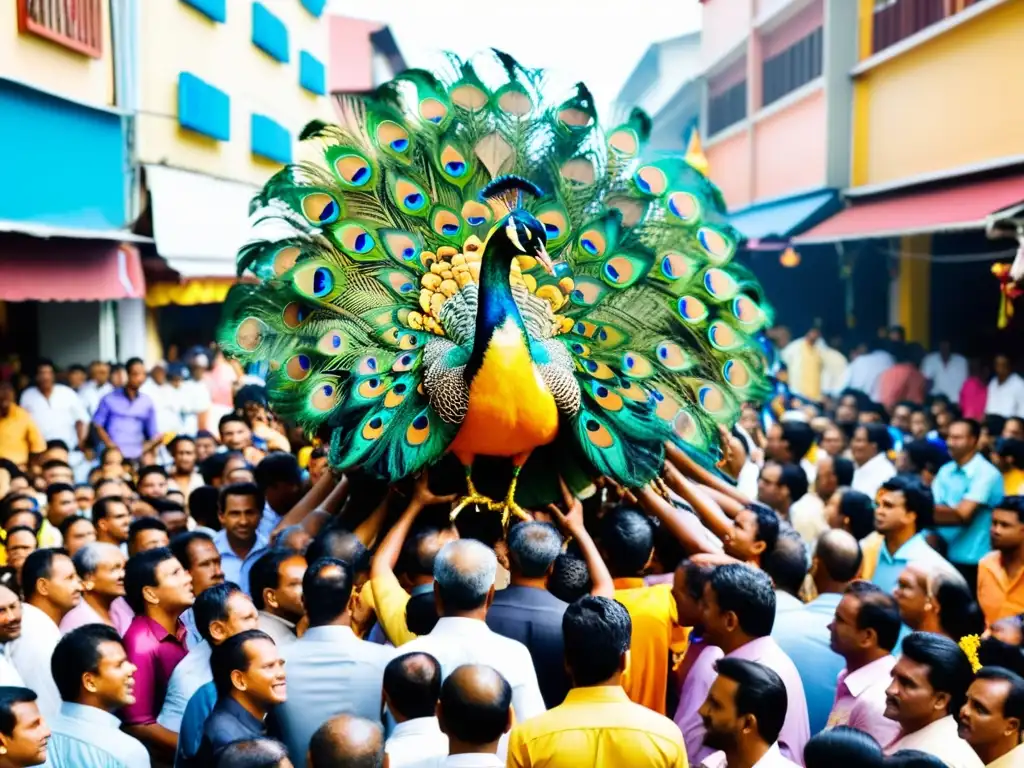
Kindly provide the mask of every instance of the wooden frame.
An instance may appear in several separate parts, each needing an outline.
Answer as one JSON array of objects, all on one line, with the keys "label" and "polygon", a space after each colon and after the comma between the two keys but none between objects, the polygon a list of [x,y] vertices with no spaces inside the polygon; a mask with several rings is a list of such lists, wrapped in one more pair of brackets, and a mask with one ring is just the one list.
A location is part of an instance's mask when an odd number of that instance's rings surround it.
[{"label": "wooden frame", "polygon": [[18,27],[21,34],[31,34],[42,38],[68,49],[93,58],[101,58],[103,51],[104,23],[103,3],[107,0],[17,0]]}]

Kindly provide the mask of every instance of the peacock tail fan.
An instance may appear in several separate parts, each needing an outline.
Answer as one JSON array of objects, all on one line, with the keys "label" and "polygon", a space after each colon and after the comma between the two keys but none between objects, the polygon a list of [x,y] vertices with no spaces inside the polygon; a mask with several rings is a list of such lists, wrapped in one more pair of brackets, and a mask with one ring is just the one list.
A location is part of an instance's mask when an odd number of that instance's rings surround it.
[{"label": "peacock tail fan", "polygon": [[311,432],[331,431],[331,463],[339,469],[357,467],[391,481],[438,463],[457,433],[468,393],[463,373],[474,343],[480,268],[486,239],[508,208],[479,194],[495,179],[512,175],[535,185],[540,195],[524,195],[521,204],[542,223],[557,273],[550,275],[529,255],[513,259],[510,280],[537,365],[565,358],[581,394],[562,415],[558,438],[525,466],[520,485],[540,502],[557,498],[557,470],[572,474],[579,489],[595,474],[605,474],[630,487],[648,482],[662,467],[664,440],[672,440],[710,467],[718,457],[718,426],[735,423],[741,403],[766,394],[765,359],[756,337],[771,317],[754,275],[732,260],[740,236],[727,222],[718,188],[680,156],[648,150],[651,119],[639,109],[608,133],[599,128],[593,96],[582,83],[564,99],[549,101],[542,90],[543,72],[524,67],[503,52],[493,52],[466,62],[452,56],[446,72],[407,71],[367,96],[342,96],[337,103],[338,124],[311,123],[302,135],[314,159],[287,167],[271,178],[252,204],[258,222],[274,220],[274,238],[256,238],[239,253],[238,268],[258,283],[236,287],[225,306],[220,342],[225,351],[245,362],[270,362],[268,389],[275,408]]}]

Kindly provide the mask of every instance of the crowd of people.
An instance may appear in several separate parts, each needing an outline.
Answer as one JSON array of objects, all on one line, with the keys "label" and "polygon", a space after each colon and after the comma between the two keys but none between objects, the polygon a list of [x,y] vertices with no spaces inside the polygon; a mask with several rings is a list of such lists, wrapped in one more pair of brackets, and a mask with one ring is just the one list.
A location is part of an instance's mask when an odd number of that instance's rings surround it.
[{"label": "crowd of people", "polygon": [[623,488],[601,477],[579,499],[564,486],[561,500],[504,529],[498,514],[469,507],[451,522],[459,488],[439,471],[389,486],[361,474],[330,469],[328,451],[276,420],[259,377],[245,374],[213,350],[194,354],[184,363],[72,366],[63,371],[41,360],[32,381],[17,371],[0,388],[0,768],[45,765],[56,768],[473,767],[831,768],[1024,767],[1024,399],[1024,384],[1000,357],[993,380],[972,388],[966,365],[946,348],[914,367],[899,328],[848,362],[813,332],[781,349],[786,371],[774,401],[745,405],[739,424],[721,434],[722,460],[712,470],[669,443],[663,474],[645,488]]}]

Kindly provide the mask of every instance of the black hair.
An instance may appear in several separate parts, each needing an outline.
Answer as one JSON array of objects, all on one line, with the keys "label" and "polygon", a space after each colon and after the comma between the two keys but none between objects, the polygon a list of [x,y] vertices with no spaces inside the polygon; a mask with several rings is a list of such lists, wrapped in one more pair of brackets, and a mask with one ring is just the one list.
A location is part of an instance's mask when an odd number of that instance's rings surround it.
[{"label": "black hair", "polygon": [[917,532],[932,527],[934,518],[934,498],[931,490],[919,479],[913,476],[903,475],[896,475],[881,485],[881,489],[886,491],[903,493],[906,509],[915,514],[915,525]]},{"label": "black hair", "polygon": [[249,593],[257,609],[262,611],[265,607],[263,593],[265,589],[276,589],[280,584],[280,568],[283,563],[290,559],[303,556],[288,548],[276,547],[263,553],[253,564],[249,574]]},{"label": "black hair", "polygon": [[[985,667],[1002,667],[1024,677],[1024,647],[1007,643],[991,635],[981,640],[978,650],[978,662]],[[1016,620],[1018,628],[1024,627],[1024,622],[1018,617],[1010,617]]]},{"label": "black hair", "polygon": [[228,459],[231,454],[227,453],[220,453],[214,452],[198,464],[198,468],[204,482],[205,486],[212,486],[222,475]]},{"label": "black hair", "polygon": [[264,498],[262,493],[255,483],[243,482],[241,483],[232,483],[221,488],[218,497],[218,511],[223,512],[226,508],[226,501],[228,497],[234,496],[249,497],[255,499],[257,507],[262,514],[264,503]]},{"label": "black hair", "polygon": [[715,593],[720,612],[735,612],[741,631],[754,638],[766,637],[771,634],[774,625],[776,610],[776,599],[769,576],[762,571],[739,564],[729,564],[716,567],[710,578],[710,586]]},{"label": "black hair", "polygon": [[839,509],[840,515],[848,519],[851,534],[860,541],[875,531],[874,515],[875,511],[875,504],[871,497],[861,492],[850,489],[843,492],[840,498]]},{"label": "black hair", "polygon": [[[485,744],[497,741],[509,726],[509,714],[512,702],[512,689],[508,682],[496,669],[482,665],[464,665],[455,670],[442,682],[439,700],[441,729],[449,736],[470,744]],[[479,674],[493,676],[497,685],[496,695],[487,700],[482,697],[479,691],[466,691],[460,684],[462,675],[459,671],[468,668],[479,670]]]},{"label": "black hair", "polygon": [[756,720],[758,733],[763,741],[771,745],[777,741],[785,720],[789,703],[786,688],[778,673],[766,666],[753,661],[735,658],[721,658],[716,665],[718,676],[727,678],[737,683],[737,688],[734,699],[736,715],[753,715]]},{"label": "black hair", "polygon": [[195,444],[195,439],[189,435],[177,435],[168,443],[167,448],[169,452],[173,455],[174,450],[177,445],[184,442]]},{"label": "black hair", "polygon": [[629,613],[621,603],[608,598],[588,595],[580,598],[567,607],[562,620],[565,660],[575,686],[582,687],[600,684],[612,677],[620,667],[622,654],[629,650],[631,641],[632,623]]},{"label": "black hair", "polygon": [[975,675],[975,680],[995,680],[1009,683],[1010,689],[1003,705],[1002,712],[1004,719],[1016,718],[1021,724],[1021,731],[1024,732],[1024,678],[1016,672],[1004,668],[987,666],[980,669]]},{"label": "black hair", "polygon": [[219,530],[220,526],[218,518],[218,489],[209,485],[203,485],[192,491],[188,498],[188,507],[190,514],[197,523],[213,530]]},{"label": "black hair", "polygon": [[126,370],[136,365],[141,365],[145,368],[145,363],[141,358],[137,357],[133,357],[128,359],[124,365]]},{"label": "black hair", "polygon": [[159,584],[156,573],[160,564],[175,557],[171,549],[166,547],[161,547],[141,552],[128,559],[125,570],[125,599],[136,615],[144,615],[146,604],[143,592],[146,587],[155,587]]},{"label": "black hair", "polygon": [[806,744],[803,755],[805,768],[835,768],[835,766],[855,766],[859,768],[880,768],[884,763],[884,756],[882,748],[872,736],[860,730],[846,726],[838,726],[815,734]]},{"label": "black hair", "polygon": [[1024,495],[1012,495],[1010,496],[1005,496],[1000,502],[995,505],[995,509],[1008,511],[1016,514],[1018,518],[1019,522],[1024,522]]},{"label": "black hair", "polygon": [[809,424],[799,421],[787,421],[780,424],[783,442],[787,443],[794,462],[799,462],[809,451],[815,440],[815,433]]},{"label": "black hair", "polygon": [[442,529],[435,526],[418,526],[411,531],[403,544],[402,551],[399,558],[399,570],[409,575],[424,576],[432,576],[434,563],[437,554],[440,548],[437,544],[437,540]]},{"label": "black hair", "polygon": [[71,528],[78,523],[84,521],[89,523],[94,529],[95,527],[92,521],[86,516],[79,514],[73,514],[64,519],[60,524],[59,529],[62,535],[62,539],[66,541],[69,535]]},{"label": "black hair", "polygon": [[543,577],[561,551],[562,537],[552,524],[540,522],[526,522],[515,525],[508,532],[508,544],[509,556],[513,570],[525,578],[538,578]]},{"label": "black hair", "polygon": [[225,424],[229,423],[236,422],[248,425],[244,418],[240,415],[236,413],[228,413],[221,417],[218,423],[218,429],[220,430]]},{"label": "black hair", "polygon": [[45,472],[50,469],[60,468],[67,469],[72,469],[69,463],[59,459],[51,459],[41,464],[41,471]]},{"label": "black hair", "polygon": [[858,428],[864,429],[867,441],[875,445],[878,452],[884,454],[892,448],[892,439],[887,426],[880,423],[868,423],[864,424],[859,424]]},{"label": "black hair", "polygon": [[950,427],[951,427],[955,424],[963,424],[967,425],[970,434],[973,439],[978,440],[981,436],[982,426],[977,420],[969,418],[960,417],[951,422]]},{"label": "black hair", "polygon": [[91,517],[94,523],[98,523],[100,520],[105,519],[111,514],[109,510],[110,505],[115,504],[119,504],[124,506],[130,510],[126,501],[121,496],[108,496],[95,501],[91,509]]},{"label": "black hair", "polygon": [[854,461],[841,456],[832,457],[833,469],[839,487],[847,487],[852,484],[855,467]]},{"label": "black hair", "polygon": [[254,469],[254,480],[262,492],[278,483],[293,483],[297,484],[301,482],[301,470],[295,456],[291,453],[279,452],[272,452],[260,461]]},{"label": "black hair", "polygon": [[244,631],[230,637],[220,644],[212,647],[211,652],[210,664],[214,684],[219,698],[227,697],[233,689],[231,678],[232,672],[238,670],[247,671],[249,667],[249,660],[245,650],[245,644],[251,641],[266,640],[273,643],[272,638],[261,630],[253,629]]},{"label": "black hair", "polygon": [[589,593],[592,588],[592,582],[587,564],[583,559],[567,552],[563,552],[554,561],[552,573],[548,580],[548,591],[556,597],[565,602],[571,603]]},{"label": "black hair", "polygon": [[885,758],[884,764],[885,768],[947,768],[947,764],[933,755],[916,750],[901,750]]},{"label": "black hair", "polygon": [[59,557],[70,558],[65,549],[55,548],[36,549],[27,556],[22,568],[21,577],[22,592],[27,603],[36,593],[38,580],[52,578],[54,561]]},{"label": "black hair", "polygon": [[418,636],[429,634],[436,625],[439,618],[433,591],[424,593],[411,595],[407,603],[405,615],[407,628],[414,634]]},{"label": "black hair", "polygon": [[902,655],[914,662],[928,667],[928,682],[934,691],[948,694],[950,699],[947,714],[957,716],[966,699],[966,692],[973,678],[973,672],[970,661],[955,641],[943,635],[923,632],[913,632],[903,640]]},{"label": "black hair", "polygon": [[650,559],[654,545],[654,534],[653,527],[649,519],[639,511],[626,507],[619,507],[610,511],[601,519],[600,540],[603,546],[605,558],[613,576],[620,577],[634,577],[640,575]]},{"label": "black hair", "polygon": [[[33,505],[33,510],[41,524],[42,517],[36,508],[37,501],[32,497],[26,494],[14,493],[10,493],[0,501],[0,527],[5,528],[9,520],[15,513],[13,507],[16,502],[21,501],[30,501]],[[30,510],[22,510],[18,512],[29,511]]]},{"label": "black hair", "polygon": [[53,498],[59,493],[71,491],[73,494],[75,489],[73,485],[65,483],[58,483],[51,483],[46,489],[46,495],[48,503],[52,502]]},{"label": "black hair", "polygon": [[209,543],[214,544],[213,538],[206,533],[201,531],[186,531],[175,536],[170,542],[170,550],[186,570],[190,570],[193,566],[191,555],[191,545],[195,542],[201,540]]},{"label": "black hair", "polygon": [[986,627],[984,616],[978,603],[966,582],[959,579],[949,579],[939,578],[934,597],[940,606],[939,619],[942,630],[951,637],[959,639],[969,635],[982,635]]},{"label": "black hair", "polygon": [[806,473],[800,465],[790,463],[780,465],[780,472],[779,485],[786,488],[789,492],[791,502],[798,502],[808,491],[809,485]]},{"label": "black hair", "polygon": [[151,474],[157,474],[167,479],[169,476],[166,470],[161,465],[148,465],[139,469],[137,477],[137,483],[141,483],[142,479]]},{"label": "black hair", "polygon": [[897,603],[892,596],[871,582],[863,581],[855,581],[847,587],[845,594],[853,595],[860,603],[855,625],[860,632],[871,629],[875,631],[879,648],[890,652],[896,647],[902,627],[902,621]]},{"label": "black hair", "polygon": [[328,624],[343,614],[347,607],[353,590],[353,568],[345,561],[335,558],[320,558],[308,566],[303,578],[303,602],[310,626],[314,627]]},{"label": "black hair", "polygon": [[123,647],[122,639],[114,628],[104,624],[96,623],[83,625],[69,632],[60,639],[53,651],[50,664],[51,674],[62,699],[67,702],[75,702],[80,695],[83,675],[88,672],[97,674],[102,656],[100,649],[104,643],[115,643]]},{"label": "black hair", "polygon": [[196,597],[193,606],[193,615],[196,629],[203,638],[212,645],[212,639],[210,633],[210,625],[215,621],[226,622],[229,618],[228,604],[231,597],[236,594],[244,594],[239,586],[232,582],[227,581],[210,586]]},{"label": "black hair", "polygon": [[854,539],[855,545],[852,549],[845,545],[853,535],[842,531],[827,530],[819,537],[815,550],[815,556],[829,577],[835,581],[843,583],[852,581],[858,575],[863,559],[863,555],[859,544]]},{"label": "black hair", "polygon": [[146,530],[157,530],[165,533],[169,532],[167,526],[163,521],[156,517],[143,517],[133,520],[129,527],[128,538],[129,548],[133,544],[134,540],[139,533]]},{"label": "black hair", "polygon": [[1018,469],[1024,469],[1024,440],[1013,438],[999,438],[996,443],[996,452],[1000,457],[1012,459],[1014,467]]},{"label": "black hair", "polygon": [[686,559],[678,566],[684,570],[686,591],[690,598],[698,602],[703,596],[705,584],[709,582],[714,569],[713,567],[698,564]]},{"label": "black hair", "polygon": [[37,376],[41,369],[45,367],[49,367],[55,371],[58,370],[53,361],[47,358],[39,358],[36,363],[35,369],[35,373]]},{"label": "black hair", "polygon": [[6,530],[7,537],[7,541],[10,541],[11,537],[16,533],[27,532],[36,540],[38,535],[36,530],[29,526],[19,525]]},{"label": "black hair", "polygon": [[434,717],[440,693],[442,674],[441,666],[435,657],[423,652],[412,652],[395,657],[386,665],[383,677],[383,691],[387,695],[393,709],[407,719]]},{"label": "black hair", "polygon": [[779,535],[775,546],[763,560],[762,567],[775,583],[776,587],[795,596],[797,596],[809,571],[809,566],[807,548],[800,536],[792,529],[787,529]]},{"label": "black hair", "polygon": [[760,502],[752,501],[745,505],[746,509],[753,512],[757,519],[757,531],[755,539],[765,543],[765,555],[770,554],[776,545],[779,536],[780,522],[777,512],[770,507]]},{"label": "black hair", "polygon": [[57,449],[69,452],[69,447],[65,441],[58,439],[54,439],[46,441],[46,451],[50,450]]},{"label": "black hair", "polygon": [[[142,496],[139,500],[149,505],[159,514],[174,512],[185,512],[184,506],[178,502],[168,498],[152,497]],[[171,493],[175,490],[172,489],[167,492]]]},{"label": "black hair", "polygon": [[38,695],[31,689],[18,686],[0,686],[0,733],[11,737],[17,724],[17,718],[14,712],[14,707],[19,704],[35,702]]},{"label": "black hair", "polygon": [[204,438],[212,439],[216,442],[218,437],[208,430],[202,429],[197,431],[195,438],[196,440]]},{"label": "black hair", "polygon": [[948,452],[941,446],[927,439],[912,441],[904,444],[903,449],[914,472],[918,474],[925,471],[934,474],[945,464],[950,460]]},{"label": "black hair", "polygon": [[241,740],[232,742],[225,747],[221,753],[216,764],[216,768],[279,768],[288,757],[288,752],[284,745],[274,739],[260,738]]},{"label": "black hair", "polygon": [[342,528],[329,525],[318,532],[311,542],[306,553],[307,562],[311,562],[326,558],[332,558],[344,561],[350,565],[354,573],[364,573],[369,571],[372,557],[370,552],[355,534]]}]

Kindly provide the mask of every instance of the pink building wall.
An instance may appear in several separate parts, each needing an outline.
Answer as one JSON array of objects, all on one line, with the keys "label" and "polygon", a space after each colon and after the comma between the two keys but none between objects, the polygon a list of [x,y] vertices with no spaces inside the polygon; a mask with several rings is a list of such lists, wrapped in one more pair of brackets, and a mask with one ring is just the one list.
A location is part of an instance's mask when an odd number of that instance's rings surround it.
[{"label": "pink building wall", "polygon": [[747,76],[747,57],[745,56],[732,64],[722,71],[710,77],[708,83],[708,93],[710,97],[717,96],[744,80]]},{"label": "pink building wall", "polygon": [[702,10],[701,59],[705,66],[709,66],[722,56],[737,46],[748,34],[752,20],[753,0],[704,0]]},{"label": "pink building wall", "polygon": [[762,37],[762,54],[764,58],[770,58],[778,54],[823,25],[823,0],[817,0],[784,24],[778,29]]},{"label": "pink building wall", "polygon": [[826,103],[823,89],[819,89],[796,103],[757,121],[754,126],[754,200],[769,199],[824,186],[826,178]]},{"label": "pink building wall", "polygon": [[329,21],[330,49],[330,59],[328,73],[328,92],[343,91],[364,91],[373,88],[372,62],[373,51],[370,39],[371,34],[381,29],[384,25],[378,22],[356,19],[340,16],[332,16]]},{"label": "pink building wall", "polygon": [[745,207],[751,203],[750,160],[749,131],[741,131],[737,134],[705,147],[705,153],[708,160],[710,177],[713,182],[718,185],[725,199],[729,210],[734,211]]}]

